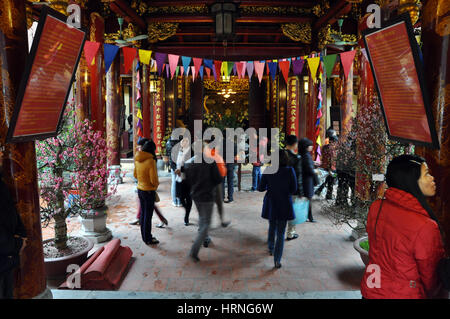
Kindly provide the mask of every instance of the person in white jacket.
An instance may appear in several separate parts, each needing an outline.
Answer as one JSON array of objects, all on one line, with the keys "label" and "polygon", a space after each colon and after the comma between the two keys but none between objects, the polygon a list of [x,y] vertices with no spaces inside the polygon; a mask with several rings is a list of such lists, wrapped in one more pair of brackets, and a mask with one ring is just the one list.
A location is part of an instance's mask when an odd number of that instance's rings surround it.
[{"label": "person in white jacket", "polygon": [[177,167],[175,173],[177,174],[176,181],[176,196],[179,198],[182,205],[185,209],[185,215],[184,220],[185,226],[189,226],[189,217],[192,206],[192,199],[190,193],[190,189],[189,185],[186,180],[184,171],[182,173],[182,168],[187,160],[191,158],[191,149],[189,141],[187,138],[183,138],[181,142],[181,147],[179,151],[176,163]]}]

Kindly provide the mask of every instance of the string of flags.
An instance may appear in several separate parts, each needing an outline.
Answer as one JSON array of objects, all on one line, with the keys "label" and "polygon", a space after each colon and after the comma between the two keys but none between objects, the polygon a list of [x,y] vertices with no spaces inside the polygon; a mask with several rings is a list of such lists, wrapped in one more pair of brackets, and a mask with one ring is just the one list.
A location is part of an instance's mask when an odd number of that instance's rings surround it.
[{"label": "string of flags", "polygon": [[[199,76],[202,80],[205,74],[209,78],[213,76],[217,82],[219,76],[224,76],[237,75],[239,79],[243,79],[247,75],[250,81],[254,73],[261,84],[265,69],[265,72],[274,80],[277,74],[281,74],[287,84],[289,72],[292,70],[293,75],[300,75],[306,63],[310,74],[313,79],[317,83],[316,75],[320,67],[327,78],[331,76],[335,65],[339,59],[344,71],[345,78],[347,78],[355,56],[356,51],[353,50],[331,55],[301,56],[282,59],[255,61],[223,61],[193,57],[182,56],[157,52],[129,47],[122,47],[125,73],[128,73],[136,57],[143,64],[150,65],[161,76],[165,75],[168,79],[178,75],[185,76],[192,75],[192,81],[195,81]],[[84,52],[88,65],[94,65],[96,56],[102,44],[98,42],[86,41],[84,48]],[[107,73],[112,62],[119,51],[120,47],[110,44],[103,44],[105,67]]]}]

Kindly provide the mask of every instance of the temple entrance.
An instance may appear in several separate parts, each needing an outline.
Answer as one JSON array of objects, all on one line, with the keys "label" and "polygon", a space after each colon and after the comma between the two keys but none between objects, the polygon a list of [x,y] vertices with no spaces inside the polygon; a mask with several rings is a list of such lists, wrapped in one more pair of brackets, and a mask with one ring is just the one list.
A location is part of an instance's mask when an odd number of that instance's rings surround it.
[{"label": "temple entrance", "polygon": [[203,104],[203,127],[215,127],[221,130],[227,128],[236,128],[240,127],[246,130],[249,125],[249,83],[248,79],[240,79],[237,77],[233,76],[224,81],[214,81],[214,79],[205,79],[203,83],[204,87]]}]

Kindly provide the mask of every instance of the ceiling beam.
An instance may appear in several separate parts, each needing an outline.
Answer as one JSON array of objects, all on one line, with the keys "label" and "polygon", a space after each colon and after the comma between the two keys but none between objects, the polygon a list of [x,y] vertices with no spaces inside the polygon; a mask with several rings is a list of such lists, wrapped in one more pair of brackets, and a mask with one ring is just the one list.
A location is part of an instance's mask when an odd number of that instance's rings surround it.
[{"label": "ceiling beam", "polygon": [[127,21],[132,23],[136,25],[141,29],[146,31],[147,29],[147,25],[146,21],[142,18],[123,0],[115,0],[112,2],[110,2],[110,9],[120,15],[124,15],[123,18]]},{"label": "ceiling beam", "polygon": [[[282,30],[278,27],[267,29],[269,28],[260,28],[262,27],[254,28],[248,28],[250,27],[242,28],[238,27],[235,31],[235,35],[259,36],[274,36],[282,34]],[[176,35],[200,36],[211,35],[215,35],[215,30],[211,27],[201,26],[197,27],[189,26],[179,28]]]},{"label": "ceiling beam", "polygon": [[[236,18],[236,23],[272,23],[276,24],[285,23],[308,23],[312,22],[313,18],[311,17],[294,17],[272,16],[245,16]],[[173,15],[171,16],[155,16],[147,18],[147,23],[161,22],[184,23],[213,23],[214,21],[213,17],[207,16],[177,16]]]},{"label": "ceiling beam", "polygon": [[257,46],[229,47],[225,48],[221,46],[214,47],[194,46],[187,46],[179,45],[175,47],[160,45],[153,48],[154,51],[171,54],[187,56],[191,56],[203,58],[233,61],[256,60],[262,60],[280,58],[286,58],[303,55],[307,52],[309,52],[307,48],[299,46],[295,47],[284,47],[276,46],[278,47]]},{"label": "ceiling beam", "polygon": [[351,3],[350,3],[345,0],[339,0],[336,4],[332,6],[326,14],[321,17],[314,23],[313,28],[313,29],[317,31],[318,30],[327,24],[332,24],[341,16],[350,12],[351,10]]},{"label": "ceiling beam", "polygon": [[[238,2],[240,7],[251,6],[283,6],[298,7],[311,8],[315,5],[315,1],[295,1],[273,0],[242,0]],[[148,4],[152,7],[177,6],[187,6],[187,1],[153,1]],[[209,0],[205,1],[197,0],[192,0],[188,2],[188,4],[191,6],[207,5],[208,6],[217,1],[214,0]]]}]

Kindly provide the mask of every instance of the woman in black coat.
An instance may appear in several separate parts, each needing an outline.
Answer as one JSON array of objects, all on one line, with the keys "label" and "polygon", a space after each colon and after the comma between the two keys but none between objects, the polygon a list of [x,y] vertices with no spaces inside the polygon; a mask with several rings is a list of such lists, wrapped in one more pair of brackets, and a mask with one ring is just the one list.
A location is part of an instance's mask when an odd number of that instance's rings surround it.
[{"label": "woman in black coat", "polygon": [[275,268],[280,268],[284,242],[284,237],[287,221],[295,218],[293,208],[292,195],[296,192],[297,186],[297,182],[295,172],[293,168],[289,166],[289,160],[286,150],[280,150],[279,157],[279,167],[277,172],[273,174],[262,174],[261,180],[258,186],[258,191],[267,191],[264,198],[262,213],[262,218],[268,219],[269,223],[268,240],[269,253],[274,255]]},{"label": "woman in black coat", "polygon": [[307,138],[302,138],[298,143],[298,151],[301,156],[302,160],[302,168],[303,188],[304,196],[308,198],[310,202],[309,204],[308,219],[311,222],[315,222],[312,213],[311,204],[311,200],[314,194],[314,180],[315,176],[314,165],[310,152],[312,151],[313,147],[313,142]]}]

